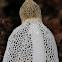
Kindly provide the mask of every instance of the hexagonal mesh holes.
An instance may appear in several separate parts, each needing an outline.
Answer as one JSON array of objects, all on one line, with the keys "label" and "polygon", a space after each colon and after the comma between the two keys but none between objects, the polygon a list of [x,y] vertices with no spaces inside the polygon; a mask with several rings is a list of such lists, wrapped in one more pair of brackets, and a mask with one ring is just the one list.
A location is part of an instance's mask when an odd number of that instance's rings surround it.
[{"label": "hexagonal mesh holes", "polygon": [[[30,28],[31,25],[32,27],[33,22],[31,21],[32,22],[27,22],[16,28],[10,36],[8,40],[6,51],[4,57],[3,62],[33,62],[33,59],[36,57],[33,57],[33,48],[34,50],[33,45],[34,45],[33,42],[36,41],[32,39],[32,33],[29,32]],[[54,38],[50,31],[40,22],[38,21],[33,23],[36,24],[36,27],[37,25],[40,31],[41,35],[40,38],[42,43],[43,41],[43,46],[42,47],[40,46],[39,50],[40,48],[44,47],[44,51],[44,55],[46,59],[45,62],[57,62],[59,61],[55,59],[58,59],[57,54],[57,52]],[[43,53],[40,54],[42,57]],[[37,47],[39,46],[36,46],[36,49],[38,49]],[[43,60],[41,59],[43,58],[39,59],[39,60]],[[39,33],[38,35],[40,35]]]}]

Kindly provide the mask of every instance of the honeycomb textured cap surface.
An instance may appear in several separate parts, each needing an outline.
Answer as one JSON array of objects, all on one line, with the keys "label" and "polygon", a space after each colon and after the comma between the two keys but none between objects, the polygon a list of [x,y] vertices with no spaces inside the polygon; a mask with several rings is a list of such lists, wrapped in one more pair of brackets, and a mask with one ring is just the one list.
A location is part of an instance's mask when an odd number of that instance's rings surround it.
[{"label": "honeycomb textured cap surface", "polygon": [[39,6],[36,4],[38,3],[36,3],[32,0],[26,0],[23,4],[21,8],[20,7],[20,12],[19,12],[21,20],[23,21],[29,18],[29,19],[32,18],[38,18],[36,17],[41,18],[41,10]]}]

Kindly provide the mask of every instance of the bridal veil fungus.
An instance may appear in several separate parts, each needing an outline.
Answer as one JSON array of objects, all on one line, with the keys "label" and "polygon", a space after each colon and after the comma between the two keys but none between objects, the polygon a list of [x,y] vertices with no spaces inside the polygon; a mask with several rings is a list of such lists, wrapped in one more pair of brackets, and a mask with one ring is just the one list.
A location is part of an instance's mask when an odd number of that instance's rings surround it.
[{"label": "bridal veil fungus", "polygon": [[22,7],[21,7],[19,12],[21,20],[22,20],[22,24],[15,29],[13,31],[9,37],[8,40],[6,50],[4,55],[3,62],[59,62],[57,48],[54,37],[50,30],[42,23],[41,10],[37,4],[32,0],[27,0],[23,3]]}]

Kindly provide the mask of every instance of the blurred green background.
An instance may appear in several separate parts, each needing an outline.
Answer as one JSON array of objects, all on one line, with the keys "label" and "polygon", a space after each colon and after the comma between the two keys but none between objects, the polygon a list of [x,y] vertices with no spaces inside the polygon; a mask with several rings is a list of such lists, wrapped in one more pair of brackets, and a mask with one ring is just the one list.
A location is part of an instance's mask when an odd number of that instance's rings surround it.
[{"label": "blurred green background", "polygon": [[[21,6],[25,0],[0,0],[0,62],[2,62],[2,61],[6,47],[8,38],[11,33],[13,30],[15,28],[21,24],[21,20],[19,16],[19,11]],[[42,15],[42,19],[44,24],[51,30],[54,35],[57,45],[58,49],[58,53],[60,62],[62,62],[62,0],[35,0],[33,1],[37,2],[41,9]]]}]

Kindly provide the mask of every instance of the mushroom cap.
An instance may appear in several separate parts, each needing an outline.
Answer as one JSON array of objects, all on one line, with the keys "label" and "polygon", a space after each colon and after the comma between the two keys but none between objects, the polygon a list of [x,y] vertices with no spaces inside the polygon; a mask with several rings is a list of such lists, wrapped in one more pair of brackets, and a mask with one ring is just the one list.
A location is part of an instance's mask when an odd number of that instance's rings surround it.
[{"label": "mushroom cap", "polygon": [[38,3],[36,3],[32,0],[27,0],[23,3],[22,7],[21,7],[19,12],[21,20],[24,21],[27,19],[36,18],[41,18],[41,10],[39,6],[36,4]]}]

